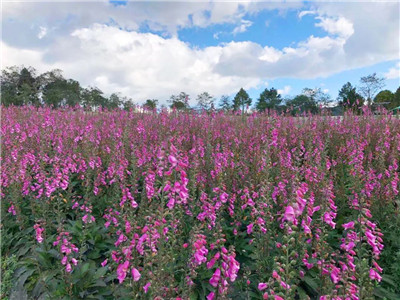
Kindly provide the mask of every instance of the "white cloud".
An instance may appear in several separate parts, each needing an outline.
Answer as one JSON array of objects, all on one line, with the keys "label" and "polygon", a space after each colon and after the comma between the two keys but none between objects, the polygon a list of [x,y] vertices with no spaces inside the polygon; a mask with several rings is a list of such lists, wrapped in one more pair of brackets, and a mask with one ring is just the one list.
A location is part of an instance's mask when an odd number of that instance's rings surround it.
[{"label": "white cloud", "polygon": [[282,95],[283,96],[288,95],[291,91],[292,90],[291,86],[287,85],[282,89],[278,89],[278,93]]},{"label": "white cloud", "polygon": [[322,2],[318,3],[318,14],[322,16],[340,17],[344,18],[353,24],[354,34],[348,38],[344,47],[348,62],[353,66],[369,66],[380,62],[398,59],[400,51],[399,46],[399,38],[400,34],[399,29],[399,20],[400,2],[369,2],[357,3],[353,2],[341,3]]},{"label": "white cloud", "polygon": [[265,46],[259,57],[259,59],[262,61],[270,62],[271,63],[276,62],[281,58],[282,54],[282,52],[272,47]]},{"label": "white cloud", "polygon": [[400,62],[398,62],[395,67],[390,68],[384,75],[386,79],[393,79],[400,78]]},{"label": "white cloud", "polygon": [[37,36],[40,40],[41,39],[45,37],[47,33],[47,28],[42,26],[40,26],[40,31]]},{"label": "white cloud", "polygon": [[327,94],[328,92],[329,94],[329,89],[323,89],[322,92]]},{"label": "white cloud", "polygon": [[214,39],[218,40],[220,35],[222,32],[220,31],[215,33],[214,32],[213,37]]},{"label": "white cloud", "polygon": [[304,11],[301,11],[298,15],[298,16],[300,19],[307,15],[312,15],[316,14],[316,11],[313,11],[308,10]]},{"label": "white cloud", "polygon": [[[258,78],[248,78],[234,75],[226,76],[213,71],[215,65],[224,51],[235,51],[234,46],[227,46],[209,47],[205,49],[194,49],[176,38],[165,38],[149,33],[128,32],[111,26],[96,24],[88,28],[75,30],[70,36],[68,40],[60,40],[47,51],[18,50],[3,43],[3,56],[7,56],[7,65],[19,64],[23,63],[27,65],[41,66],[40,71],[59,68],[65,71],[65,76],[79,80],[84,86],[93,84],[107,93],[118,91],[138,101],[142,101],[148,98],[158,98],[163,102],[166,98],[183,90],[189,93],[193,98],[205,90],[216,96],[231,93],[242,86],[247,89],[256,87],[263,82]],[[52,58],[53,49],[57,49],[57,58]],[[74,50],[73,56],[69,55],[72,46]],[[65,43],[71,46],[65,48]]]},{"label": "white cloud", "polygon": [[246,32],[249,27],[254,23],[248,20],[241,20],[241,24],[234,28],[234,30],[232,32],[233,35],[237,35],[235,34]]},{"label": "white cloud", "polygon": [[[313,36],[310,31],[308,38],[300,42],[277,48],[266,39],[263,45],[249,41],[228,43],[202,49],[198,49],[179,40],[179,29],[229,23],[237,28],[237,32],[251,30],[251,17],[264,9],[277,9],[283,17],[287,9],[302,9],[303,3],[247,2],[207,2],[153,3],[136,2],[123,6],[114,6],[106,2],[53,3],[35,2],[13,3],[5,2],[3,6],[3,21],[2,58],[3,66],[24,64],[34,66],[41,72],[56,68],[64,69],[66,77],[77,79],[85,85],[96,85],[106,93],[118,91],[139,101],[149,98],[158,98],[161,102],[170,95],[178,93],[183,89],[193,96],[206,90],[215,95],[229,94],[241,88],[261,87],[267,80],[277,78],[311,78],[324,77],[346,70],[363,67],[399,58],[399,3],[335,3],[317,2],[312,4],[310,10],[299,12],[299,18],[312,14],[316,20],[316,24],[326,32],[326,36]],[[143,26],[161,35],[136,32]],[[398,69],[392,67],[385,77],[398,76]],[[216,38],[224,32],[216,32]]]},{"label": "white cloud", "polygon": [[339,17],[335,18],[331,17],[322,17],[320,16],[316,18],[320,20],[320,22],[316,24],[317,27],[321,27],[322,28],[327,32],[331,34],[338,35],[345,38],[349,38],[354,32],[353,24],[350,21],[343,17]]}]

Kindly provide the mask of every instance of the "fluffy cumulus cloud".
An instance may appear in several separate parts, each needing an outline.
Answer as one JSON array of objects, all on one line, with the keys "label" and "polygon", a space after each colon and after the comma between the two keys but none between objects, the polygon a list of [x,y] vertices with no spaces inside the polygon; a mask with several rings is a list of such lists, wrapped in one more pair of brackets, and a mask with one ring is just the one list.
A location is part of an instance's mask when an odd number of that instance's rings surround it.
[{"label": "fluffy cumulus cloud", "polygon": [[283,96],[289,95],[292,89],[291,86],[287,85],[282,88],[284,89],[278,89],[278,93],[282,95]]},{"label": "fluffy cumulus cloud", "polygon": [[316,18],[320,20],[320,22],[316,24],[317,27],[321,27],[322,28],[327,32],[331,34],[337,34],[337,35],[345,38],[349,38],[354,32],[353,24],[350,21],[343,17],[334,17],[336,18],[328,17],[322,17],[320,16]]},{"label": "fluffy cumulus cloud", "polygon": [[[257,78],[248,78],[237,76],[223,76],[213,71],[213,66],[217,64],[222,52],[228,49],[224,47],[210,47],[203,49],[194,49],[175,37],[163,38],[156,34],[122,30],[113,26],[95,24],[90,27],[76,30],[72,32],[67,42],[63,39],[52,45],[51,49],[43,52],[30,50],[19,51],[3,44],[3,54],[11,65],[24,61],[29,65],[41,65],[43,69],[60,68],[69,76],[77,79],[87,85],[94,84],[106,92],[119,91],[136,99],[157,98],[162,99],[182,90],[189,91],[193,95],[206,91],[219,95],[228,93],[240,86],[247,88],[257,87],[262,81]],[[72,45],[74,54],[70,54],[71,49],[68,45]],[[57,57],[52,57],[55,52]]]},{"label": "fluffy cumulus cloud", "polygon": [[398,62],[395,67],[390,68],[384,75],[386,79],[395,79],[400,78],[400,62]]},{"label": "fluffy cumulus cloud", "polygon": [[[36,67],[40,72],[55,68],[64,70],[65,76],[77,79],[85,85],[95,85],[107,93],[118,91],[139,101],[149,98],[158,98],[162,102],[171,95],[184,90],[194,97],[198,93],[208,91],[216,96],[231,93],[241,87],[248,88],[262,87],[267,80],[281,77],[288,78],[312,78],[328,76],[334,73],[353,68],[366,66],[385,61],[398,59],[399,48],[398,3],[369,3],[365,6],[352,3],[316,3],[307,10],[301,9],[301,3],[288,3],[242,2],[238,3],[222,2],[145,3],[141,2],[117,6],[107,3],[71,3],[67,2],[53,3],[4,3],[2,52],[3,66],[26,64]],[[298,9],[298,16],[314,18],[316,26],[326,33],[321,36],[310,35],[305,40],[289,46],[278,48],[249,41],[237,41],[201,48],[185,43],[179,39],[179,29],[194,27],[206,27],[212,24],[232,24],[236,34],[251,29],[253,24],[250,17],[265,9],[275,10],[283,15],[287,9]],[[285,86],[280,92],[285,95],[291,91],[290,86]],[[387,78],[393,78],[395,70],[388,70]],[[144,32],[141,28],[147,28],[154,33]]]},{"label": "fluffy cumulus cloud", "polygon": [[239,33],[243,33],[243,32],[247,31],[247,29],[254,23],[248,20],[241,20],[241,24],[234,28],[233,32],[231,32],[235,35]]}]

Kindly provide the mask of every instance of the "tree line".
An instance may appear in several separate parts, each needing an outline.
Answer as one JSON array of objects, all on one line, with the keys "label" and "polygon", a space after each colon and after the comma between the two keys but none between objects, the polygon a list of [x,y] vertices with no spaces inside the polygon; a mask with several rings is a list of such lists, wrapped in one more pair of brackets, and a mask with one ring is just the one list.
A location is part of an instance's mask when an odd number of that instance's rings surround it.
[{"label": "tree line", "polygon": [[[184,92],[172,96],[166,101],[170,108],[178,110],[203,110],[246,111],[251,108],[261,112],[268,110],[290,111],[294,114],[305,112],[317,113],[321,107],[327,107],[335,114],[340,114],[345,110],[350,109],[357,112],[365,105],[375,108],[380,106],[390,110],[400,107],[400,86],[395,93],[389,90],[383,90],[385,80],[374,73],[360,79],[359,87],[354,86],[349,82],[345,83],[339,91],[336,105],[332,105],[333,99],[319,88],[304,88],[302,93],[291,98],[283,98],[276,88],[266,88],[262,91],[252,107],[253,101],[248,94],[242,87],[232,99],[226,95],[221,96],[217,105],[217,99],[207,92],[203,92],[196,97],[196,106],[190,107],[190,96]],[[64,78],[60,69],[53,70],[39,75],[33,67],[19,67],[15,66],[2,70],[1,78],[1,97],[2,105],[31,105],[38,106],[47,105],[55,108],[79,105],[85,107],[96,108],[100,107],[109,109],[122,108],[128,110],[135,106],[133,100],[115,92],[108,97],[97,87],[83,88],[78,81]],[[151,110],[160,107],[158,99],[147,99],[142,106]],[[162,104],[161,108],[166,106]]]},{"label": "tree line", "polygon": [[15,66],[2,70],[1,78],[1,94],[2,106],[14,105],[18,106],[27,105],[41,106],[45,105],[57,108],[68,106],[73,107],[77,105],[85,107],[101,107],[110,109],[119,108],[123,108],[128,109],[134,105],[131,99],[122,96],[118,93],[114,93],[107,97],[98,87],[91,87],[83,88],[78,81],[64,78],[61,70],[57,69],[37,75],[37,71],[31,67],[19,67]]}]

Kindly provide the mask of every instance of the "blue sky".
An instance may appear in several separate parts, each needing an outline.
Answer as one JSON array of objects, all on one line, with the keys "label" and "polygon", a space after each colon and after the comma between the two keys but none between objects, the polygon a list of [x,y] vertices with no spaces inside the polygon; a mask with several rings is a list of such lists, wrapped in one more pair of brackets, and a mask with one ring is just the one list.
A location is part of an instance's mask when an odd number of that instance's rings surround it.
[{"label": "blue sky", "polygon": [[255,101],[262,90],[273,87],[279,90],[285,98],[300,94],[303,88],[320,88],[336,100],[339,88],[348,81],[357,86],[361,77],[375,72],[385,79],[386,88],[395,91],[399,86],[399,26],[399,2],[378,2],[370,1],[346,3],[318,2],[212,2],[173,2],[163,1],[133,2],[123,1],[101,2],[8,2],[3,4],[2,68],[13,65],[31,65],[41,72],[56,68],[63,69],[65,77],[77,79],[86,86],[97,86],[107,94],[118,92],[131,98],[138,104],[149,98],[158,98],[162,104],[170,95],[185,91],[194,99],[201,92],[208,91],[218,99],[222,95],[233,96],[243,86]]},{"label": "blue sky", "polygon": [[218,24],[209,26],[205,28],[197,27],[184,28],[178,32],[179,38],[183,41],[199,47],[216,46],[221,43],[227,43],[233,41],[241,42],[250,41],[265,46],[273,46],[279,49],[292,45],[303,40],[307,39],[310,33],[316,36],[324,36],[324,31],[314,26],[315,21],[313,16],[306,16],[300,19],[297,10],[290,10],[284,14],[280,14],[275,10],[270,11],[262,11],[254,15],[248,14],[244,14],[242,20],[250,21],[249,27],[244,32],[232,33],[238,24]]}]

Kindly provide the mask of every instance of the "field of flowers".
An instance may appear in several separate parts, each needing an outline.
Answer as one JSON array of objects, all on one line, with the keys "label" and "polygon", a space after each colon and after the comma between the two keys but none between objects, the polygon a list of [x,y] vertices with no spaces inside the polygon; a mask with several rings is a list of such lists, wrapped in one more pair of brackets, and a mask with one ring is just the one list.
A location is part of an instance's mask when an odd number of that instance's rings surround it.
[{"label": "field of flowers", "polygon": [[2,108],[1,131],[1,217],[2,283],[1,298],[28,299],[341,299],[398,299],[400,292],[400,167],[400,120],[390,115],[346,115],[342,118],[323,116],[294,117],[270,114],[238,115],[218,113],[201,114],[179,113],[139,113],[122,111],[87,113],[82,110],[23,107]]}]

